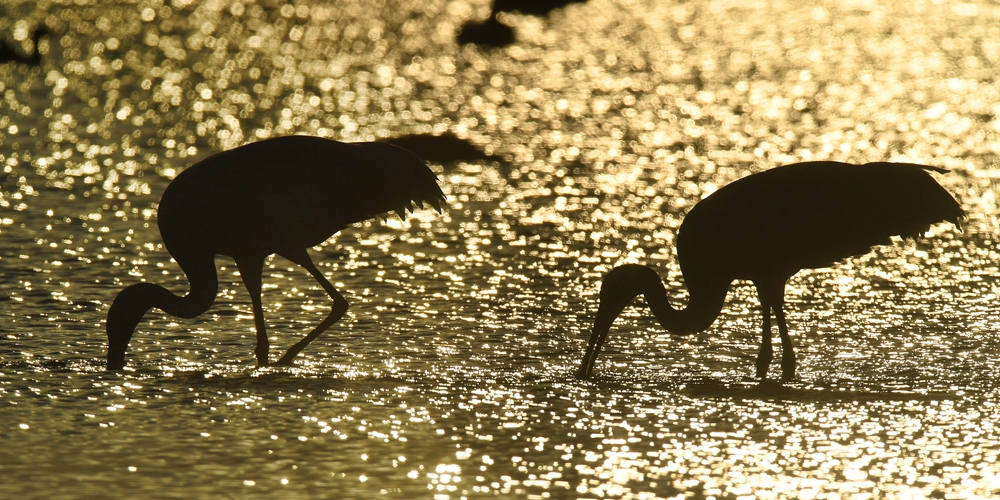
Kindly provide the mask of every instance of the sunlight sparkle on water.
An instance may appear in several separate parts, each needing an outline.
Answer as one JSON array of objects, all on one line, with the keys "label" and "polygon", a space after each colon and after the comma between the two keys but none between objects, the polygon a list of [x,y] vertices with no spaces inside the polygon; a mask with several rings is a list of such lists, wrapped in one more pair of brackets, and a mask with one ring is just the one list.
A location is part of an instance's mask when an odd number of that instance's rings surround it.
[{"label": "sunlight sparkle on water", "polygon": [[[497,50],[454,43],[461,25],[489,17],[489,2],[290,2],[146,0],[139,2],[13,2],[0,6],[1,40],[28,55],[35,26],[48,27],[38,46],[41,65],[0,64],[0,263],[7,278],[0,283],[0,403],[5,409],[2,497],[70,491],[88,497],[125,483],[135,495],[233,496],[462,497],[699,498],[987,497],[999,494],[997,389],[998,339],[997,95],[992,73],[1000,58],[994,30],[1000,9],[984,3],[639,2],[588,0],[539,16],[505,12],[497,18],[515,29],[517,43]],[[232,258],[218,257],[220,294],[210,312],[190,321],[150,311],[134,334],[129,368],[115,374],[104,370],[104,320],[117,290],[145,279],[182,294],[189,284],[157,233],[157,200],[168,182],[197,160],[248,141],[293,133],[355,141],[449,132],[494,158],[432,165],[448,198],[448,210],[360,223],[310,251],[318,267],[352,304],[346,316],[298,357],[295,367],[255,368],[252,307]],[[693,205],[725,184],[776,165],[804,160],[909,161],[948,168],[936,177],[970,214],[962,232],[943,224],[918,241],[903,240],[826,268],[800,272],[787,286],[786,308],[799,357],[799,378],[783,386],[758,384],[751,376],[759,339],[759,301],[750,283],[735,283],[719,319],[701,336],[668,335],[642,307],[626,308],[591,380],[574,379],[593,320],[601,277],[619,263],[655,265],[676,304],[688,295],[674,250],[678,228]],[[264,265],[264,302],[272,345],[284,350],[329,313],[329,298],[305,271],[277,256]]]}]

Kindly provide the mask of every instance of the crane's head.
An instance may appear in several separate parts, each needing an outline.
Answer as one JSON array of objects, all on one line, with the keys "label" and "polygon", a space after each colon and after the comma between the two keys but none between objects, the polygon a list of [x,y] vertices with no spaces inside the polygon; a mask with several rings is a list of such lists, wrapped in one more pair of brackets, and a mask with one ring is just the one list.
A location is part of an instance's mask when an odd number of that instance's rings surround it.
[{"label": "crane's head", "polygon": [[652,291],[663,292],[663,283],[655,271],[645,266],[629,264],[615,268],[606,275],[601,287],[599,307],[588,346],[579,371],[577,377],[581,379],[589,377],[594,367],[597,357],[614,321],[629,303],[639,295]]}]

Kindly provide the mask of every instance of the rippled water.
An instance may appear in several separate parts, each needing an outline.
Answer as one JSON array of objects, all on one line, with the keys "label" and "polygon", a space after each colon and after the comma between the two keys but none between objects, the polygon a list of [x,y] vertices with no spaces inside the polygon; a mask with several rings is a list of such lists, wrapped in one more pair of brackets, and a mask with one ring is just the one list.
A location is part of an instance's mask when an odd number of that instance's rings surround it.
[{"label": "rippled water", "polygon": [[[262,2],[161,0],[117,3],[80,0],[0,4],[0,38],[30,54],[35,26],[46,25],[42,65],[0,64],[0,270],[0,471],[0,497],[370,497],[684,498],[971,498],[1000,494],[998,247],[997,166],[1000,91],[993,79],[1000,54],[997,6],[981,2],[816,2],[589,0],[540,17],[506,13],[500,20],[516,29],[516,44],[489,50],[454,43],[461,25],[489,16],[488,1]],[[149,312],[132,342],[129,370],[106,373],[103,320],[117,291],[145,279],[183,293],[188,282],[162,246],[155,224],[156,201],[171,178],[195,160],[254,139],[300,132],[352,141],[448,132],[503,160],[432,163],[451,202],[444,216],[422,210],[412,220],[362,223],[311,251],[315,261],[353,305],[346,318],[301,353],[295,368],[255,368],[251,304],[231,260],[219,257],[221,296],[209,313],[191,321]],[[683,214],[704,195],[748,173],[807,159],[914,161],[951,169],[937,178],[970,212],[963,232],[944,224],[919,241],[903,241],[826,269],[803,271],[788,284],[786,309],[799,356],[797,381],[759,385],[752,377],[760,326],[756,294],[748,283],[736,283],[714,327],[698,337],[672,337],[639,307],[625,311],[590,381],[575,380],[604,272],[626,261],[656,265],[678,304],[686,293],[672,246]],[[277,257],[266,268],[264,301],[273,345],[284,349],[326,315],[330,301],[306,272]]]}]

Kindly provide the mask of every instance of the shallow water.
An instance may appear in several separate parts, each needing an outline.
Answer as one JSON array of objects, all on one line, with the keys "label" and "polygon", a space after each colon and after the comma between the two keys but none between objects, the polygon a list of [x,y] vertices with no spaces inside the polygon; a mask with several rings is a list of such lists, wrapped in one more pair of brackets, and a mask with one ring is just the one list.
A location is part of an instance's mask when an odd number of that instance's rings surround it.
[{"label": "shallow water", "polygon": [[[460,25],[488,16],[488,2],[208,2],[143,0],[137,3],[7,2],[0,7],[0,35],[30,52],[30,32],[42,22],[55,34],[41,42],[42,66],[0,64],[0,266],[6,278],[0,282],[0,497],[300,497],[749,498],[974,498],[1000,494],[998,381],[997,156],[997,7],[986,3],[742,2],[588,1],[539,17],[509,14],[501,19],[516,29],[518,43],[496,51],[454,44]],[[221,295],[209,313],[189,321],[149,312],[131,344],[128,370],[105,373],[104,315],[118,290],[145,279],[183,293],[188,282],[162,246],[155,222],[156,201],[171,178],[195,160],[256,138],[300,132],[352,141],[451,132],[501,160],[433,163],[451,205],[443,216],[424,209],[408,220],[360,223],[310,252],[317,264],[353,305],[346,317],[301,353],[294,368],[255,368],[251,304],[231,260],[219,256]],[[699,198],[744,175],[786,163],[811,159],[912,161],[949,168],[937,178],[969,211],[963,232],[944,223],[920,241],[902,241],[825,269],[802,271],[788,284],[786,309],[800,361],[795,382],[758,384],[752,377],[761,320],[753,286],[736,282],[719,319],[702,336],[674,338],[641,308],[630,308],[616,325],[591,381],[575,380],[605,272],[626,261],[655,265],[679,304],[686,293],[673,249],[676,228]],[[280,352],[326,315],[330,301],[304,271],[277,257],[266,270],[264,301],[274,349]]]}]

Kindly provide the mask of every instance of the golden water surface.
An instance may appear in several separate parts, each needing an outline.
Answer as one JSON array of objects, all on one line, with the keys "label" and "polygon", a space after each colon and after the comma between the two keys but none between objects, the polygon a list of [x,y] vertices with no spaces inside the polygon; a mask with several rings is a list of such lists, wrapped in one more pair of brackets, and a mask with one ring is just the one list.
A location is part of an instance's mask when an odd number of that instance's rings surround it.
[{"label": "golden water surface", "polygon": [[[42,64],[3,63],[0,72],[0,498],[174,497],[301,498],[982,498],[1000,494],[1000,329],[998,227],[1000,7],[987,2],[588,0],[540,17],[507,12],[498,17],[516,33],[516,43],[497,49],[455,44],[461,25],[489,17],[488,1],[5,0],[0,6],[0,40],[24,54],[41,52]],[[251,303],[231,259],[219,256],[220,296],[210,312],[192,321],[147,313],[131,343],[128,369],[106,373],[104,319],[118,290],[146,279],[184,294],[188,282],[164,249],[156,227],[156,202],[169,180],[196,160],[255,139],[305,133],[349,141],[453,133],[495,159],[431,163],[450,202],[443,216],[426,209],[407,220],[365,221],[310,251],[318,266],[353,305],[345,318],[301,353],[294,368],[256,368]],[[737,178],[782,164],[814,159],[907,161],[949,168],[936,178],[970,213],[962,231],[942,223],[918,241],[902,241],[825,269],[802,271],[788,285],[786,310],[800,361],[794,382],[760,384],[752,377],[761,320],[751,284],[736,282],[716,323],[701,335],[680,338],[663,331],[643,307],[630,308],[616,325],[590,381],[575,378],[593,319],[601,276],[616,265],[631,262],[657,267],[677,305],[687,294],[673,247],[677,228],[694,202]],[[305,271],[279,257],[266,263],[264,304],[273,346],[285,349],[328,314],[331,301]],[[31,34],[42,24],[49,32],[35,48]]]}]

